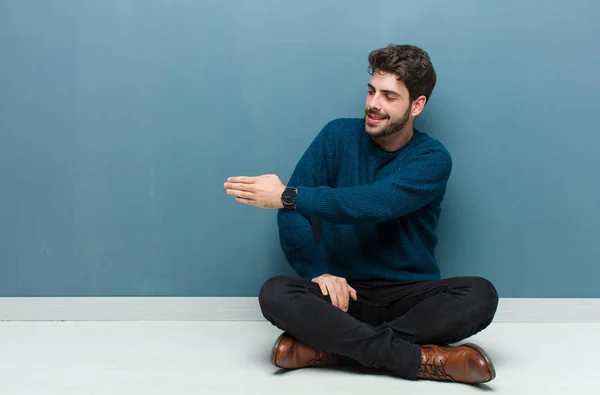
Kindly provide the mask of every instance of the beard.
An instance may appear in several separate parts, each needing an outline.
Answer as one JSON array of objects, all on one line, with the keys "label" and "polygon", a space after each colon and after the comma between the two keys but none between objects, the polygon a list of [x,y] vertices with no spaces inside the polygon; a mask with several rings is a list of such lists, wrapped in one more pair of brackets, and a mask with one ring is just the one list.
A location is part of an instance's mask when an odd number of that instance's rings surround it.
[{"label": "beard", "polygon": [[[390,136],[399,132],[405,127],[408,122],[410,118],[410,114],[411,106],[408,106],[406,111],[401,118],[397,119],[390,118],[390,116],[386,113],[381,113],[374,111],[365,110],[364,123],[366,132],[373,137],[385,137]],[[367,115],[371,114],[379,116],[389,120],[386,127],[381,130],[369,131],[367,124],[368,124]]]}]

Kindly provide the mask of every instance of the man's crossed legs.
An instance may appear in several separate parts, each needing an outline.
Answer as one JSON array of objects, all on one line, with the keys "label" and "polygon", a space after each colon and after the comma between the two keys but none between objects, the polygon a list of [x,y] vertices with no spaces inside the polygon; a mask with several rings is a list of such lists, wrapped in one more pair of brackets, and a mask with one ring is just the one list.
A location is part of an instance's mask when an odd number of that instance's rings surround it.
[{"label": "man's crossed legs", "polygon": [[332,304],[328,296],[323,295],[318,284],[298,278],[279,276],[269,279],[262,287],[259,294],[260,307],[265,318],[284,332],[275,343],[271,359],[276,366],[290,369],[314,366],[353,363],[385,370],[396,376],[409,379],[428,379],[478,384],[492,380],[495,376],[493,364],[485,352],[474,344],[449,347],[449,343],[456,343],[481,331],[491,323],[497,309],[498,295],[493,285],[487,280],[477,277],[459,277],[433,281],[404,282],[386,281],[350,281],[349,285],[358,291],[357,302],[351,300],[347,313]]}]

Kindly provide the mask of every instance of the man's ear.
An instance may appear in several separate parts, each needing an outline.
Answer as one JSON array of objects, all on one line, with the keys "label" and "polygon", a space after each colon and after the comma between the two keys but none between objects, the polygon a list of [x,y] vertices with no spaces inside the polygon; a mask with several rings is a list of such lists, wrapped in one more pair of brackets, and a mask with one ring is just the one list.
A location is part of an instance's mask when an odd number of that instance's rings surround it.
[{"label": "man's ear", "polygon": [[417,117],[423,110],[427,101],[427,99],[425,96],[421,96],[419,97],[413,101],[411,114],[413,117]]}]

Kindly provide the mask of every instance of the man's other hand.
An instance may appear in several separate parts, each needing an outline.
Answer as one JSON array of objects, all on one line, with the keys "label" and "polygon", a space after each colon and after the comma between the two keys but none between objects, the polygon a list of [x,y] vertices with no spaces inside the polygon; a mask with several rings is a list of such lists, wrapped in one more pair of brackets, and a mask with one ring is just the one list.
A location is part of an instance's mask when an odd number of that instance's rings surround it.
[{"label": "man's other hand", "polygon": [[334,306],[338,307],[345,312],[347,312],[349,307],[349,299],[352,298],[352,300],[357,301],[357,293],[355,289],[348,285],[346,279],[326,274],[320,276],[311,280],[320,286],[321,291],[325,296],[329,295],[332,303]]}]

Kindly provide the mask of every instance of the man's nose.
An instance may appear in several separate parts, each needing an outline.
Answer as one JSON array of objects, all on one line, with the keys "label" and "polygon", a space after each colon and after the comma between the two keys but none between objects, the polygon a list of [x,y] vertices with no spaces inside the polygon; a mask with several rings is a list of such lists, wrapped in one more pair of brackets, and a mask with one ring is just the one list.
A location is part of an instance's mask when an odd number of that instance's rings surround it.
[{"label": "man's nose", "polygon": [[378,95],[373,95],[367,103],[367,109],[370,110],[375,110],[377,111],[381,109],[381,107],[379,103],[379,100]]}]

